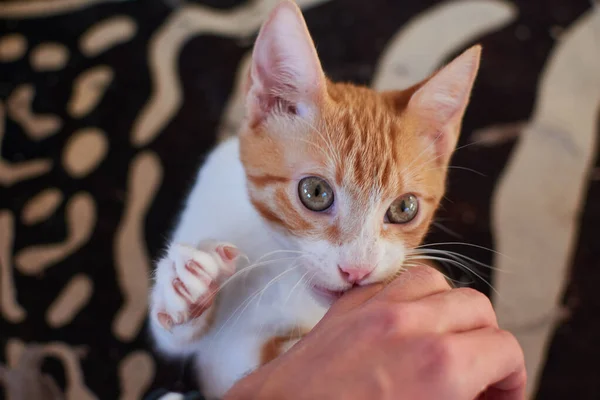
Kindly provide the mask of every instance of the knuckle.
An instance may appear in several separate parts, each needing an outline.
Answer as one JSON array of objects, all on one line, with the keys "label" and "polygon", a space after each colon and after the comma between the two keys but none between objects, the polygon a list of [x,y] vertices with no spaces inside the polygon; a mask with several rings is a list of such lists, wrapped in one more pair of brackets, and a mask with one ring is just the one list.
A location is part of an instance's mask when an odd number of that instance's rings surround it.
[{"label": "knuckle", "polygon": [[376,314],[376,325],[383,335],[397,334],[401,331],[403,327],[410,326],[413,322],[415,313],[410,304],[395,304],[392,306],[383,306]]},{"label": "knuckle", "polygon": [[443,391],[450,390],[451,384],[455,371],[454,365],[456,361],[455,347],[451,338],[452,337],[440,335],[426,338],[421,344],[421,361],[419,371],[420,378],[425,381]]},{"label": "knuckle", "polygon": [[493,305],[491,301],[487,296],[480,292],[472,288],[462,288],[458,289],[455,289],[455,291],[468,299],[472,304],[472,308],[478,312],[480,318],[483,325],[488,325],[497,326],[497,321],[495,311]]},{"label": "knuckle", "polygon": [[510,348],[514,349],[514,351],[518,353],[520,358],[524,363],[524,354],[522,349],[518,341],[515,336],[511,332],[504,330],[499,329],[497,332],[500,336],[502,336],[503,341],[509,344]]},{"label": "knuckle", "polygon": [[438,289],[444,288],[445,289],[450,287],[446,279],[442,273],[432,267],[426,266],[419,266],[415,272],[419,275],[419,277],[432,287]]},{"label": "knuckle", "polygon": [[488,297],[481,292],[475,289],[466,287],[462,288],[455,289],[455,293],[459,293],[474,302],[479,306],[484,309],[489,311],[493,311],[492,303]]},{"label": "knuckle", "polygon": [[434,339],[430,340],[425,348],[424,355],[425,359],[429,361],[426,365],[431,366],[436,366],[436,369],[439,368],[445,369],[450,366],[453,357],[452,344],[451,340],[446,336],[438,336]]},{"label": "knuckle", "polygon": [[475,289],[468,287],[464,287],[462,288],[453,289],[455,293],[459,293],[464,296],[470,298],[476,298],[480,296],[480,295],[483,296],[483,294]]}]

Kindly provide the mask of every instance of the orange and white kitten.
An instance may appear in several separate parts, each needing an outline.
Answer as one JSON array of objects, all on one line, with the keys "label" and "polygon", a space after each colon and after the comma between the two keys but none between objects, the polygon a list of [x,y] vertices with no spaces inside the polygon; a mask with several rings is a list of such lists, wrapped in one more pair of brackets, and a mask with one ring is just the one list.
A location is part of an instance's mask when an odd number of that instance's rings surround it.
[{"label": "orange and white kitten", "polygon": [[168,355],[194,355],[200,382],[207,397],[221,397],[240,377],[286,350],[321,319],[334,298],[354,286],[388,280],[400,273],[406,255],[422,241],[444,191],[448,163],[455,147],[479,63],[480,47],[475,45],[425,81],[405,90],[379,93],[364,87],[331,82],[324,76],[313,42],[298,7],[292,2],[279,3],[261,29],[255,45],[247,89],[246,118],[239,135],[217,146],[200,171],[165,256],[158,262],[151,297],[151,328],[158,347]]}]

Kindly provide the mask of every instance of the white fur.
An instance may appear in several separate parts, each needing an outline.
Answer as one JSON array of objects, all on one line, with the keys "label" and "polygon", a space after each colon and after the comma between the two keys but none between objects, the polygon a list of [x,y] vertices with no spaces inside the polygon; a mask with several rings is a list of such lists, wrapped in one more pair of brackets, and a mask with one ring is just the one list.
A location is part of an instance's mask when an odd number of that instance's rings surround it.
[{"label": "white fur", "polygon": [[[250,265],[264,255],[283,248],[272,235],[250,203],[247,195],[245,177],[238,155],[239,148],[238,139],[234,138],[222,144],[214,150],[201,170],[190,194],[178,225],[173,234],[168,254],[157,264],[156,282],[151,295],[151,329],[159,349],[170,355],[191,354],[195,356],[201,383],[207,396],[221,397],[237,379],[258,366],[260,349],[271,337],[298,328],[311,329],[325,313],[326,307],[314,299],[305,283],[307,271],[300,267],[293,269],[295,253],[274,254],[264,260],[275,262],[254,268],[247,273],[243,269],[249,266],[247,262],[240,266],[241,272],[229,280],[219,294],[214,324],[204,336],[194,339],[194,334],[203,327],[193,320],[168,332],[158,322],[156,314],[167,306],[176,311],[183,310],[185,306],[172,288],[174,261],[179,272],[182,262],[176,257],[184,257],[178,249],[178,244],[197,246],[207,240],[226,241],[234,244],[250,259]],[[179,278],[198,295],[207,288],[188,274],[179,274]],[[218,268],[216,259],[205,253],[202,263],[206,268]],[[279,275],[276,283],[268,284]],[[305,279],[298,283],[304,274]]]}]

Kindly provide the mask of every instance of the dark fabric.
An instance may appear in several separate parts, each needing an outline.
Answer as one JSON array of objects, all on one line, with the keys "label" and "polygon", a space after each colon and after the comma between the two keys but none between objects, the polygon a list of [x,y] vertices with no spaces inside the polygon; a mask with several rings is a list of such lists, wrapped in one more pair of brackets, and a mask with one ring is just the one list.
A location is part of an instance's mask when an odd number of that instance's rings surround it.
[{"label": "dark fabric", "polygon": [[[117,398],[123,386],[118,371],[124,360],[138,350],[149,352],[156,367],[145,390],[149,400],[161,389],[186,392],[195,389],[190,367],[181,362],[164,360],[152,351],[145,324],[130,342],[117,339],[111,327],[124,299],[115,268],[115,234],[126,212],[131,162],[144,152],[157,155],[163,177],[143,221],[145,245],[151,259],[157,258],[203,157],[215,143],[217,128],[234,83],[239,62],[251,48],[253,37],[241,39],[209,34],[195,35],[182,47],[177,70],[183,89],[183,104],[156,138],[140,148],[131,143],[131,131],[153,88],[148,58],[150,40],[184,4],[178,1],[148,0],[109,2],[54,15],[31,18],[7,18],[0,21],[0,36],[18,33],[27,38],[27,55],[13,62],[0,62],[0,101],[5,105],[16,87],[29,82],[36,88],[32,109],[39,114],[54,114],[62,120],[62,126],[56,133],[37,141],[28,137],[20,123],[7,116],[0,157],[12,163],[43,158],[54,164],[47,174],[0,187],[0,210],[8,210],[15,218],[13,256],[30,246],[61,242],[67,238],[67,202],[80,192],[90,193],[96,207],[96,220],[89,239],[39,274],[27,275],[15,269],[14,278],[18,301],[27,312],[27,318],[17,323],[0,317],[0,361],[7,363],[6,346],[15,337],[25,343],[61,342],[85,350],[80,362],[87,387],[101,399]],[[517,19],[505,27],[477,39],[485,48],[482,66],[464,124],[464,133],[458,146],[468,145],[472,133],[487,126],[527,120],[532,113],[539,76],[556,41],[551,32],[566,28],[591,7],[587,0],[512,0],[519,12]],[[600,342],[600,302],[596,289],[600,283],[600,230],[600,187],[597,180],[591,181],[581,218],[581,227],[572,265],[572,275],[565,299],[571,315],[556,328],[536,398],[547,400],[571,398],[600,399]],[[404,23],[439,2],[432,1],[362,0],[332,0],[305,10],[306,21],[316,43],[325,70],[332,79],[370,84],[385,45]],[[456,169],[451,170],[448,193],[438,218],[445,228],[433,227],[428,242],[460,241],[495,248],[490,227],[490,197],[518,138],[489,147],[469,146],[457,152],[452,164],[479,172]],[[85,127],[101,128],[108,140],[108,153],[92,172],[77,179],[64,168],[64,151],[72,134]],[[109,65],[114,75],[99,104],[83,118],[74,118],[66,110],[77,76],[97,65]],[[81,53],[79,39],[91,26],[115,15],[131,16],[138,28],[132,39],[91,57]],[[68,324],[55,328],[46,321],[47,310],[74,275],[82,273],[94,284],[90,299]],[[20,217],[27,202],[41,190],[53,187],[60,189],[64,200],[46,220],[30,226],[23,224]],[[57,71],[41,72],[33,71],[28,54],[38,44],[49,41],[61,43],[69,49],[67,66]],[[483,279],[494,282],[489,269],[479,269],[482,280],[454,269],[450,273],[489,295],[490,289]],[[64,390],[67,385],[65,367],[59,362],[46,362],[44,368]],[[458,251],[485,264],[492,264],[493,252],[465,246]],[[242,1],[207,0],[201,3],[227,12]]]}]

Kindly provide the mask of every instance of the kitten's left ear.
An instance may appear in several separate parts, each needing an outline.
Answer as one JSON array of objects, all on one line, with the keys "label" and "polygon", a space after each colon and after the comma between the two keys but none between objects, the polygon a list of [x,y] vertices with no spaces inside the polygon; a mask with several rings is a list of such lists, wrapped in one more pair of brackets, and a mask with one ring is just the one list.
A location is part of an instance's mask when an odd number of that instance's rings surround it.
[{"label": "kitten's left ear", "polygon": [[325,90],[325,78],[313,43],[300,10],[296,4],[290,1],[283,1],[271,13],[268,19],[261,28],[253,50],[252,61],[248,84],[247,103],[248,115],[252,123],[258,122],[273,112],[289,112],[304,115],[314,111]]},{"label": "kitten's left ear", "polygon": [[467,50],[430,78],[412,95],[408,103],[407,110],[409,114],[415,116],[421,121],[425,121],[426,128],[424,134],[428,140],[433,142],[440,165],[448,162],[457,142],[463,117],[469,101],[470,95],[479,66],[482,46],[476,45]]}]

